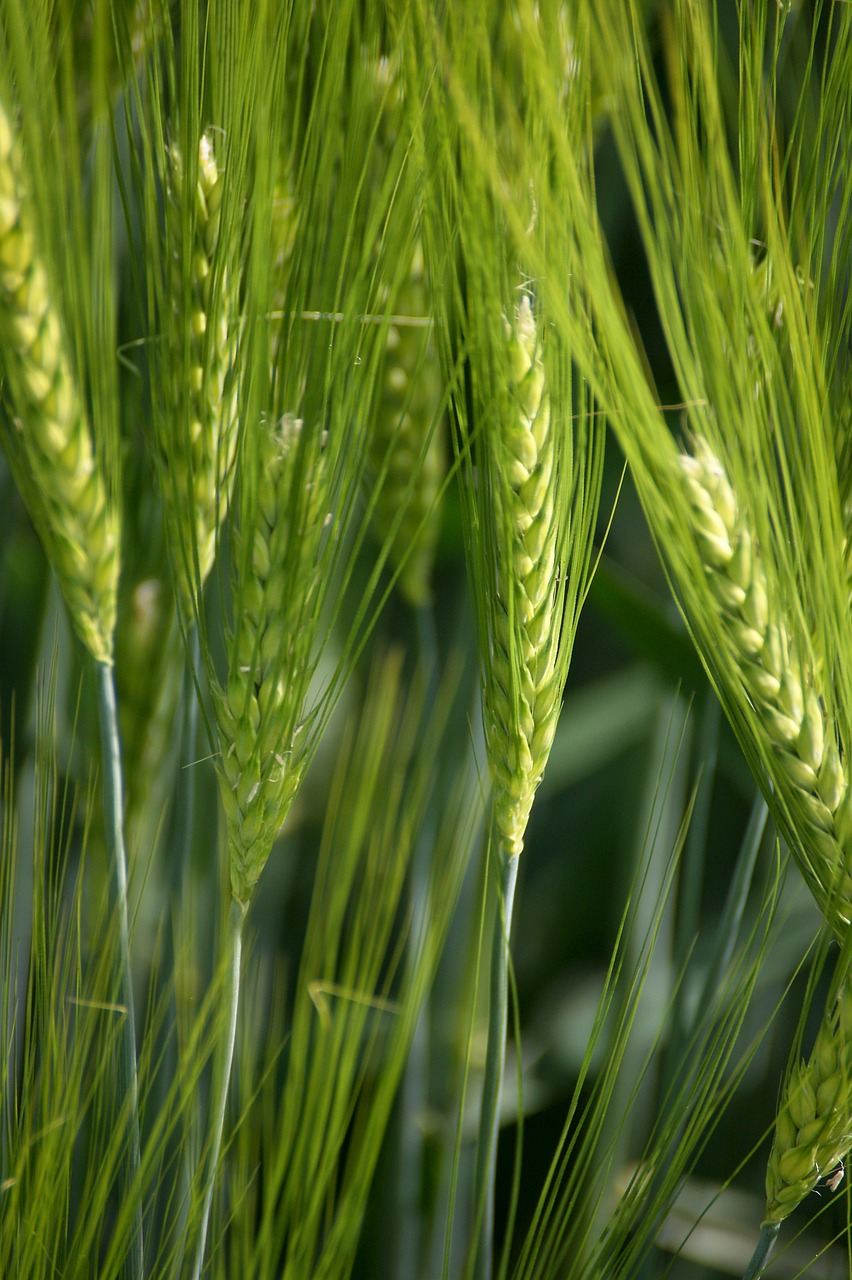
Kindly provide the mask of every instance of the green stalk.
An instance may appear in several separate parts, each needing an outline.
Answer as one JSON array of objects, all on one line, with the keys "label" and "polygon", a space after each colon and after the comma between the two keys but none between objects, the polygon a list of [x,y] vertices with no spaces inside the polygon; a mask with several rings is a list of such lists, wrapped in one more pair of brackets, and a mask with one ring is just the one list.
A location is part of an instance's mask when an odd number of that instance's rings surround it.
[{"label": "green stalk", "polygon": [[118,999],[125,1011],[121,1044],[118,1060],[118,1098],[129,1105],[128,1130],[123,1163],[119,1171],[119,1190],[122,1201],[133,1191],[137,1197],[131,1246],[122,1268],[123,1280],[142,1280],[144,1269],[142,1211],[140,1188],[141,1164],[134,1002],[133,998],[128,905],[128,878],[123,829],[123,794],[117,708],[112,664],[105,661],[96,661],[99,718],[103,760],[104,818],[110,873],[111,904],[118,921],[119,967]]},{"label": "green stalk", "polygon": [[[172,830],[168,845],[177,852],[170,860],[165,889],[168,896],[167,906],[170,912],[172,926],[164,931],[162,972],[166,983],[173,981],[181,945],[181,901],[189,886],[193,834],[195,821],[196,779],[196,751],[199,697],[196,681],[200,660],[198,627],[193,623],[187,637],[184,668],[181,685],[181,731],[177,778],[173,794]],[[163,1029],[163,1047],[160,1066],[157,1072],[157,1102],[155,1114],[165,1114],[170,1091],[178,1071],[177,1022],[176,992],[169,994],[170,1015]],[[174,1155],[175,1166],[180,1168],[180,1192],[188,1191],[192,1180],[192,1161],[188,1148],[182,1145],[176,1133],[174,1140],[179,1146]],[[158,1215],[154,1220],[152,1233],[156,1239],[161,1235],[165,1213],[175,1191],[160,1184],[157,1197]],[[188,1196],[179,1193],[178,1198],[184,1223],[189,1205]],[[202,1105],[198,1097],[195,1103],[197,1114]]]},{"label": "green stalk", "polygon": [[743,1280],[756,1280],[762,1273],[780,1229],[780,1222],[764,1224],[756,1249],[743,1276]]},{"label": "green stalk", "polygon": [[192,834],[194,830],[196,790],[196,749],[198,714],[198,699],[197,674],[200,668],[200,641],[197,623],[192,626],[187,639],[184,679],[183,713],[180,760],[180,774],[177,792],[177,809],[175,823],[175,844],[179,854],[172,862],[172,879],[170,888],[174,905],[188,885],[191,863]]},{"label": "green stalk", "polygon": [[501,844],[498,851],[499,865],[499,890],[493,928],[490,979],[488,1036],[476,1160],[475,1198],[478,1213],[482,1206],[482,1227],[477,1255],[476,1273],[480,1280],[490,1280],[493,1268],[493,1247],[496,1162],[499,1127],[499,1102],[503,1076],[507,1030],[509,943],[519,858]]},{"label": "green stalk", "polygon": [[[427,994],[419,1011],[406,1064],[402,1090],[399,1184],[400,1225],[398,1234],[397,1269],[398,1280],[414,1280],[421,1271],[430,1233],[423,1215],[424,1171],[425,1167],[423,1118],[429,1105],[429,998]],[[437,824],[433,801],[413,851],[410,875],[410,904],[411,916],[408,951],[409,978],[414,980],[419,959],[419,949],[430,937],[432,908],[430,887],[434,841]],[[422,604],[414,610],[418,651],[427,682],[426,709],[432,710],[438,693],[438,661],[434,614],[431,604]]]},{"label": "green stalk", "polygon": [[248,905],[233,899],[230,906],[228,930],[230,949],[229,981],[226,995],[229,1011],[228,1027],[218,1085],[218,1090],[214,1100],[213,1129],[199,1235],[192,1275],[192,1280],[200,1280],[204,1258],[207,1234],[223,1132],[228,1094],[235,1047],[239,1002],[242,950],[242,929]]}]

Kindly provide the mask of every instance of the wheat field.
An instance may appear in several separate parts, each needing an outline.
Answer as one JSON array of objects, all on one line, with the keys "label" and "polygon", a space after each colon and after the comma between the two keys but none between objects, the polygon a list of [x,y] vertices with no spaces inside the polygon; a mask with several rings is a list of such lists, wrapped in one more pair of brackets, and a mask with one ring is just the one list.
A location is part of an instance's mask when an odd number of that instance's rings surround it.
[{"label": "wheat field", "polygon": [[0,0],[0,1276],[72,1280],[690,1280],[852,1275],[847,1159],[852,1151],[852,629],[852,6],[839,0],[384,0]]}]

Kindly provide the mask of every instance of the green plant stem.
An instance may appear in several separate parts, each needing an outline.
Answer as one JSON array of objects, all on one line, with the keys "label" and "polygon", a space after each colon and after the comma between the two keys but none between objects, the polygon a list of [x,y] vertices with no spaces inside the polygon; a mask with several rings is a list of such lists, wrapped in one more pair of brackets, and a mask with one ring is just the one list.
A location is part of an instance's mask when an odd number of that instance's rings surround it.
[{"label": "green plant stem", "polygon": [[122,1269],[123,1280],[141,1280],[144,1274],[143,1232],[140,1181],[141,1157],[135,1024],[129,928],[127,867],[123,828],[123,793],[116,695],[112,665],[96,661],[99,718],[103,761],[104,817],[110,872],[111,906],[118,924],[119,966],[118,999],[125,1011],[118,1063],[118,1094],[121,1104],[128,1107],[128,1130],[123,1163],[119,1173],[119,1187],[122,1200],[132,1192],[136,1197],[133,1234],[130,1247]]},{"label": "green plant stem", "polygon": [[[185,659],[181,685],[181,734],[177,759],[177,777],[173,793],[172,825],[168,846],[177,852],[170,858],[166,881],[172,925],[164,934],[162,971],[166,983],[173,982],[178,956],[181,952],[182,902],[188,891],[192,858],[192,837],[195,825],[196,781],[196,750],[199,698],[196,676],[200,666],[200,644],[197,624],[193,625],[186,638]],[[173,988],[169,996],[170,1013],[162,1031],[164,1037],[160,1068],[157,1073],[156,1114],[164,1114],[178,1067],[176,992]],[[176,1133],[175,1166],[179,1169],[180,1189],[178,1199],[184,1224],[189,1208],[188,1190],[192,1181],[192,1161],[188,1146],[181,1145]],[[174,1192],[161,1183],[152,1232],[156,1240],[161,1232],[165,1212]],[[195,1098],[195,1114],[200,1114],[203,1104],[201,1095]],[[181,1230],[178,1238],[185,1239]]]},{"label": "green plant stem", "polygon": [[476,1160],[475,1187],[475,1203],[478,1211],[482,1205],[482,1222],[476,1272],[479,1280],[490,1280],[493,1268],[495,1176],[499,1125],[499,1103],[503,1077],[507,1029],[509,945],[514,897],[519,857],[511,855],[502,845],[498,850],[499,868],[499,888],[493,927],[490,978],[488,1036]]},{"label": "green plant stem", "polygon": [[[402,1091],[399,1185],[400,1222],[398,1231],[397,1280],[415,1280],[421,1272],[425,1245],[428,1238],[423,1215],[424,1172],[425,1168],[423,1123],[429,1104],[429,1004],[427,996],[419,1012],[406,1065]],[[408,975],[413,982],[421,955],[430,935],[432,910],[430,887],[434,841],[437,824],[435,812],[431,806],[414,849],[410,873],[410,927],[408,951]],[[418,653],[426,681],[426,709],[428,714],[434,706],[438,690],[438,662],[434,615],[431,605],[422,605],[414,611]]]},{"label": "green plant stem", "polygon": [[769,1223],[763,1225],[758,1243],[744,1275],[742,1280],[756,1280],[762,1273],[780,1229],[780,1223]]},{"label": "green plant stem", "polygon": [[192,850],[192,834],[194,830],[196,791],[196,760],[195,751],[197,736],[199,690],[196,682],[200,664],[200,643],[197,625],[194,625],[187,639],[185,668],[183,677],[182,722],[179,781],[176,799],[175,841],[179,854],[172,862],[172,879],[170,887],[174,904],[185,890],[189,880]]},{"label": "green plant stem", "polygon": [[230,959],[226,996],[229,1013],[227,1035],[224,1044],[217,1091],[214,1096],[213,1126],[198,1242],[191,1280],[199,1280],[203,1265],[207,1234],[223,1132],[229,1087],[235,1047],[240,988],[242,951],[242,929],[247,909],[246,904],[232,900],[229,913],[228,936]]}]

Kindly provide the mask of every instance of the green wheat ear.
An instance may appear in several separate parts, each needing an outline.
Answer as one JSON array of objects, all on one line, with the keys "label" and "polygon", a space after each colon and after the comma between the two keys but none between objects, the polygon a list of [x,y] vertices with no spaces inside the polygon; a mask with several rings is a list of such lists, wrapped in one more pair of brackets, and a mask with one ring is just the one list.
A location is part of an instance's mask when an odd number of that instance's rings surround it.
[{"label": "green wheat ear", "polygon": [[852,917],[852,799],[847,758],[836,726],[828,716],[819,668],[812,658],[804,637],[798,637],[769,587],[761,551],[748,530],[747,520],[720,461],[703,438],[696,438],[692,453],[681,455],[680,463],[706,579],[725,625],[732,656],[753,711],[750,723],[765,757],[774,760],[773,779],[790,818],[788,834],[792,850],[826,920],[841,939]]},{"label": "green wheat ear", "polygon": [[776,1132],[767,1170],[765,1223],[778,1223],[788,1216],[817,1185],[840,1169],[852,1146],[852,984],[847,977],[834,1004],[822,1021],[812,1054],[807,1062],[800,1061],[790,1074],[776,1121]]},{"label": "green wheat ear", "polygon": [[74,376],[46,266],[38,252],[36,228],[28,195],[22,153],[6,110],[0,104],[0,348],[6,405],[0,429],[10,466],[57,577],[77,633],[97,661],[112,664],[119,563],[119,521],[94,449],[84,404]]},{"label": "green wheat ear", "polygon": [[312,671],[311,649],[317,623],[318,561],[326,514],[322,454],[309,459],[300,444],[303,422],[287,416],[276,430],[262,423],[258,437],[256,502],[240,537],[248,541],[240,558],[244,580],[234,583],[235,622],[227,638],[228,686],[213,691],[220,746],[219,782],[228,827],[231,887],[235,900],[247,903],[300,785],[306,761],[304,704]]},{"label": "green wheat ear", "polygon": [[[392,323],[388,330],[384,377],[371,446],[375,467],[387,466],[374,511],[375,533],[382,543],[397,526],[389,551],[391,566],[400,567],[398,586],[403,597],[416,608],[430,600],[431,574],[441,521],[439,495],[447,470],[446,444],[437,417],[442,399],[442,381],[430,327]],[[431,303],[422,249],[416,245],[408,275],[395,300],[394,311],[401,317],[428,321]]]},{"label": "green wheat ear", "polygon": [[[371,441],[371,458],[375,471],[383,474],[373,513],[374,534],[382,546],[393,533],[388,552],[390,567],[399,570],[397,586],[404,599],[415,608],[427,603],[431,596],[431,574],[441,521],[439,497],[447,468],[446,442],[439,416],[444,392],[432,324],[433,302],[418,226],[418,238],[401,240],[400,261],[409,265],[399,287],[387,297],[392,312],[401,319],[388,327],[383,377]],[[371,156],[374,183],[378,188],[386,177],[383,169],[399,142],[404,125],[405,85],[398,57],[380,57],[368,63],[368,74],[378,115],[376,143]],[[419,196],[412,190],[409,196],[415,209],[419,204]]]},{"label": "green wheat ear", "polygon": [[[186,177],[180,149],[172,145],[168,157],[168,202],[172,357],[170,372],[176,379],[172,398],[173,418],[160,421],[158,441],[164,468],[163,492],[167,533],[172,546],[179,606],[186,621],[194,616],[195,587],[203,588],[214,562],[218,537],[232,495],[238,431],[237,376],[239,279],[236,255],[220,244],[222,183],[210,135],[206,132],[199,139],[196,181],[190,192],[191,208],[185,211]],[[183,214],[189,213],[190,243],[183,252]]]},{"label": "green wheat ear", "polygon": [[495,818],[500,840],[513,857],[520,853],[536,789],[541,781],[559,716],[563,686],[558,660],[561,625],[556,577],[559,515],[556,505],[555,433],[551,428],[550,402],[535,321],[529,297],[523,296],[511,321],[503,319],[509,397],[509,418],[485,437],[492,456],[492,474],[500,487],[501,523],[509,538],[498,540],[497,595],[491,615],[490,660],[486,665],[483,705],[487,748],[494,787]]}]

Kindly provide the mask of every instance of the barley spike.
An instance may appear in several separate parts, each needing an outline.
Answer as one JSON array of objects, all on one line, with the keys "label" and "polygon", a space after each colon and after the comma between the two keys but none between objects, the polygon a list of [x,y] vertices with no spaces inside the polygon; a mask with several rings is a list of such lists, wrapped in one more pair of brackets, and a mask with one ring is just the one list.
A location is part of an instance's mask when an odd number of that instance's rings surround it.
[{"label": "barley spike", "polygon": [[852,986],[847,978],[833,1007],[822,1021],[812,1054],[807,1062],[800,1061],[791,1072],[777,1116],[775,1136],[766,1176],[766,1223],[781,1222],[824,1179],[831,1175],[840,1167],[852,1147]]},{"label": "barley spike", "polygon": [[[306,724],[304,705],[311,673],[311,651],[316,598],[319,587],[317,565],[325,515],[321,457],[309,466],[299,466],[298,447],[302,421],[288,416],[276,431],[262,423],[258,461],[258,491],[253,522],[246,535],[252,541],[248,582],[233,585],[238,613],[228,639],[228,686],[215,692],[215,702],[220,746],[220,788],[228,826],[232,896],[247,903],[302,781]],[[294,480],[303,492],[294,494]]]},{"label": "barley spike", "polygon": [[119,562],[119,530],[116,506],[110,499],[94,448],[83,400],[74,376],[46,265],[38,253],[36,227],[27,191],[21,150],[6,110],[0,104],[0,360],[5,383],[1,432],[12,471],[57,577],[77,633],[97,661],[112,664]]},{"label": "barley spike", "polygon": [[497,565],[498,591],[492,618],[489,667],[484,686],[484,716],[488,754],[495,791],[495,819],[500,840],[513,857],[519,855],[534,797],[544,771],[558,719],[562,690],[556,667],[561,626],[556,577],[558,523],[554,497],[556,486],[554,433],[551,428],[550,403],[535,321],[529,297],[523,296],[511,321],[503,317],[510,397],[509,420],[488,441],[496,450],[495,473],[502,478],[503,498],[511,533],[511,554]]},{"label": "barley spike", "polygon": [[[387,460],[388,469],[377,498],[374,521],[377,537],[383,542],[403,509],[389,553],[391,565],[401,566],[398,584],[402,596],[415,608],[429,601],[431,572],[440,525],[439,493],[446,471],[445,443],[436,416],[440,406],[441,386],[435,348],[428,328],[391,324],[388,331],[384,379],[372,443],[373,458],[378,468]],[[408,277],[395,301],[395,310],[402,316],[429,317],[429,299],[422,248],[416,244]]]},{"label": "barley spike", "polygon": [[774,779],[783,797],[793,828],[787,832],[794,854],[826,919],[841,938],[852,917],[852,800],[846,756],[835,726],[829,722],[819,685],[819,674],[802,641],[797,641],[782,610],[773,605],[760,549],[749,532],[746,519],[722,465],[705,440],[696,438],[691,453],[681,454],[679,459],[706,578],[729,636],[731,653],[740,672],[745,692],[755,711],[753,721],[764,747],[780,765]]},{"label": "barley spike", "polygon": [[[186,620],[193,618],[194,580],[193,544],[197,549],[199,581],[202,587],[212,569],[220,527],[227,513],[233,486],[238,428],[237,380],[238,328],[238,273],[233,263],[221,264],[220,228],[221,178],[209,133],[200,136],[190,246],[188,315],[184,314],[185,304],[181,246],[182,203],[185,189],[181,151],[174,145],[169,150],[170,286],[174,343],[170,368],[182,371],[173,399],[174,418],[160,422],[160,449],[167,476],[163,488],[167,532],[173,547],[179,605]],[[189,329],[189,367],[186,379],[182,342],[186,324]]]}]

